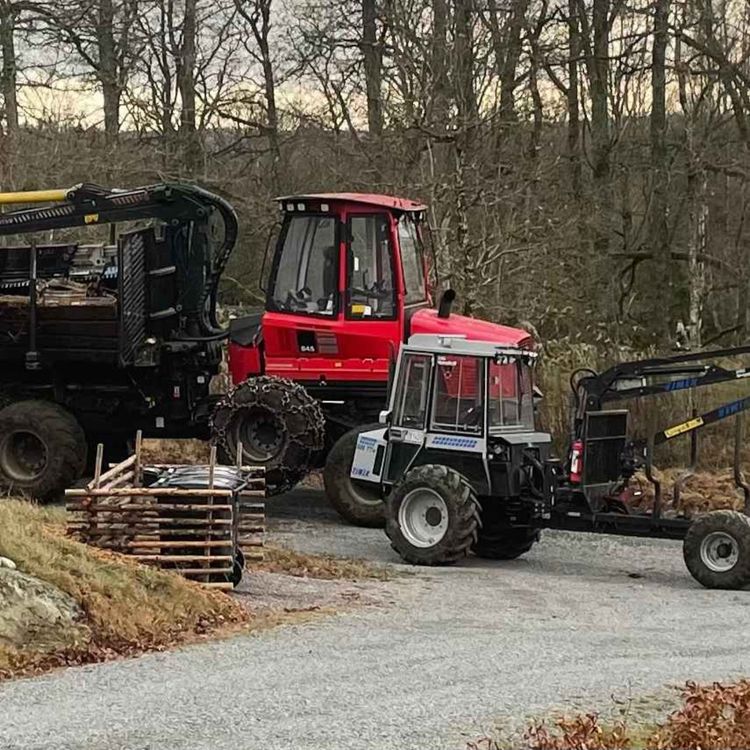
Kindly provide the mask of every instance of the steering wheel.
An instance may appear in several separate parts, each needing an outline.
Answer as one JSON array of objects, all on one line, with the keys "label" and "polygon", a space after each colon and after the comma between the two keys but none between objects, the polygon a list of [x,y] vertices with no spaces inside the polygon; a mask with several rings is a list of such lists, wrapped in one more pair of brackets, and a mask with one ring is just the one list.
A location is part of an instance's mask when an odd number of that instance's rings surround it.
[{"label": "steering wheel", "polygon": [[467,426],[480,427],[482,423],[483,415],[483,410],[481,406],[474,405],[464,411],[460,418],[460,423]]}]

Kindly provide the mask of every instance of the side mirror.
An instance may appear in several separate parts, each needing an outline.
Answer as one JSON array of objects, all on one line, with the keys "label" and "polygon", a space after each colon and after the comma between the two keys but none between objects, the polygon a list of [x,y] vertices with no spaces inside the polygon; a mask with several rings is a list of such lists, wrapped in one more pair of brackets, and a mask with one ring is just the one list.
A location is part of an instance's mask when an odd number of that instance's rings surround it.
[{"label": "side mirror", "polygon": [[385,425],[390,425],[392,417],[391,410],[382,410],[379,414],[379,423]]}]

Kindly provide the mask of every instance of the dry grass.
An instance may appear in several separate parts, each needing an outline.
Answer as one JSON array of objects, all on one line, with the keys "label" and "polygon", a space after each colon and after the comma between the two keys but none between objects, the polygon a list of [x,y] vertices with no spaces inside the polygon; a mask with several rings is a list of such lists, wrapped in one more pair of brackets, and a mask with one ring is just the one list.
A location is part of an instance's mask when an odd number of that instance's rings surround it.
[{"label": "dry grass", "polygon": [[[42,508],[23,501],[0,500],[0,554],[14,560],[21,571],[49,582],[68,594],[80,605],[85,615],[79,627],[60,631],[55,638],[26,644],[20,649],[0,643],[0,680],[14,676],[38,673],[60,666],[95,662],[151,650],[161,650],[209,635],[270,628],[292,621],[299,622],[311,617],[310,613],[283,610],[254,612],[251,602],[241,603],[224,593],[208,590],[177,575],[140,565],[128,558],[74,542],[64,535],[64,510]],[[325,555],[306,555],[276,547],[266,548],[265,561],[253,565],[251,569],[309,578],[356,580],[370,579],[386,580],[392,576],[388,570],[360,561],[339,559]]]},{"label": "dry grass", "polygon": [[342,559],[327,555],[302,554],[288,549],[271,546],[267,546],[264,551],[264,558],[263,562],[253,564],[253,571],[259,570],[265,572],[282,573],[288,575],[330,580],[335,579],[351,580],[355,581],[364,579],[389,580],[393,578],[393,573],[388,569],[360,560]]},{"label": "dry grass", "polygon": [[78,602],[84,613],[84,622],[73,632],[60,634],[59,642],[39,644],[30,643],[19,649],[0,645],[0,678],[12,674],[37,671],[58,665],[96,661],[119,655],[164,648],[221,628],[243,625],[249,621],[249,614],[231,598],[221,593],[207,590],[176,575],[139,565],[120,556],[94,549],[68,539],[63,534],[62,511],[44,510],[25,502],[6,500],[0,503],[0,553],[14,560],[21,571],[49,582],[70,595]]},{"label": "dry grass", "polygon": [[[610,724],[601,721],[599,715],[594,712],[532,722],[525,733],[523,746],[531,750],[627,750],[644,747],[650,750],[737,750],[750,747],[750,679],[726,685],[718,683],[703,686],[689,681],[681,691],[682,704],[659,725],[648,728],[629,723],[627,718]],[[505,746],[489,737],[467,745],[467,750],[500,750]]]},{"label": "dry grass", "polygon": [[144,463],[170,463],[203,464],[208,463],[210,455],[210,446],[208,442],[195,439],[144,439],[142,449],[142,455]]},{"label": "dry grass", "polygon": [[[724,470],[716,472],[697,472],[682,483],[679,501],[675,509],[689,517],[696,514],[722,509],[742,510],[744,506],[744,495],[735,485],[732,470]],[[639,473],[632,478],[629,489],[633,495],[629,504],[634,510],[649,510],[653,507],[654,487],[643,474]],[[654,470],[654,477],[661,483],[662,503],[666,506],[671,506],[674,494],[675,482],[683,475],[684,469]]]}]

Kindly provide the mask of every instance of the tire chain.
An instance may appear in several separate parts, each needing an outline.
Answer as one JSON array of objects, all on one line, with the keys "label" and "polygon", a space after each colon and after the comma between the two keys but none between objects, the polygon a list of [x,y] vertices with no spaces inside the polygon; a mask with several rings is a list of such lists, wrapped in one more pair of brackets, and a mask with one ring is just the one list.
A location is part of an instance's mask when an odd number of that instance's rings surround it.
[{"label": "tire chain", "polygon": [[[289,454],[292,446],[300,448],[308,463],[315,453],[323,449],[325,442],[325,418],[319,402],[310,396],[303,386],[289,379],[269,376],[257,376],[232,387],[222,398],[216,406],[210,419],[211,439],[227,456],[227,460],[231,460],[233,449],[227,436],[234,415],[242,409],[260,407],[284,415],[283,421],[287,432],[287,444],[281,462],[272,469],[282,475],[280,481],[273,483],[274,495],[289,489],[307,473],[309,466],[291,465],[284,463],[283,457]],[[290,422],[299,426],[293,432],[289,426]],[[292,415],[301,415],[301,419],[288,419]],[[270,404],[268,400],[269,394],[273,396]]]}]

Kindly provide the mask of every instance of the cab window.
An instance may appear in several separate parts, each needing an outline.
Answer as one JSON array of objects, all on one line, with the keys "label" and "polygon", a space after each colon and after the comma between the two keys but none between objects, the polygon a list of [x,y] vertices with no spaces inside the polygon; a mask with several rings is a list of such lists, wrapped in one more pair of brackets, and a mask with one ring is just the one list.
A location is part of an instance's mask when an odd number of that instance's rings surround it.
[{"label": "cab window", "polygon": [[395,411],[394,426],[409,427],[419,429],[424,429],[427,409],[432,356],[423,354],[408,354],[403,357],[394,407]]},{"label": "cab window", "polygon": [[407,214],[402,216],[398,223],[398,233],[404,281],[405,305],[422,302],[426,300],[424,265],[421,247],[416,225],[412,217]]},{"label": "cab window", "polygon": [[335,314],[338,283],[338,245],[336,237],[336,217],[320,215],[300,215],[288,218],[282,230],[281,241],[281,251],[276,268],[270,301],[271,309],[299,313],[308,313],[331,316]]},{"label": "cab window", "polygon": [[437,358],[437,367],[433,400],[431,429],[441,432],[456,432],[477,434],[483,431],[484,414],[483,409],[483,363],[480,359],[464,356],[442,355]]},{"label": "cab window", "polygon": [[347,279],[347,317],[361,319],[395,318],[395,286],[393,280],[393,272],[389,217],[385,214],[367,214],[348,218]]},{"label": "cab window", "polygon": [[491,362],[489,366],[488,397],[489,409],[489,423],[491,428],[499,428],[518,427],[533,428],[533,382],[530,368],[518,361],[508,362]]}]

